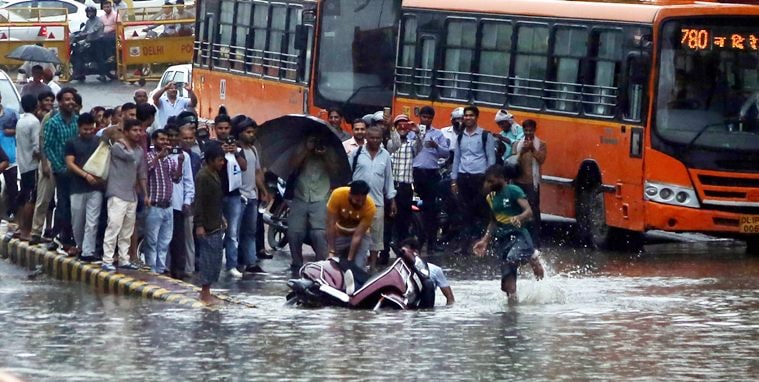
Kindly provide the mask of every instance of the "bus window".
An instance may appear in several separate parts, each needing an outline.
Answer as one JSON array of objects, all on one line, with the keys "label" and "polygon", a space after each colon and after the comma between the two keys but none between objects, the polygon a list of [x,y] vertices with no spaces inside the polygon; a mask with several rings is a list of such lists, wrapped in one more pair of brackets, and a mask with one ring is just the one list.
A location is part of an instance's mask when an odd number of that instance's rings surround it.
[{"label": "bus window", "polygon": [[290,7],[288,10],[288,15],[286,37],[286,44],[283,51],[283,64],[281,68],[281,78],[291,81],[294,81],[298,79],[298,62],[299,56],[298,52],[295,48],[295,42],[297,26],[301,24],[303,11],[302,8]]},{"label": "bus window", "polygon": [[474,99],[479,102],[500,105],[505,104],[511,55],[512,34],[513,28],[510,23],[499,21],[483,21],[481,25],[482,29],[479,56],[479,70],[475,84]]},{"label": "bus window", "polygon": [[555,43],[554,41],[551,81],[546,81],[546,108],[553,110],[577,113],[580,109],[582,86],[580,77],[581,61],[587,54],[588,30],[581,27],[567,27],[561,26],[555,28]]},{"label": "bus window", "polygon": [[221,0],[221,6],[219,24],[219,32],[213,52],[214,60],[214,67],[229,69],[229,56],[232,39],[234,20],[234,14],[235,2],[232,0]]},{"label": "bus window", "polygon": [[253,46],[248,56],[248,64],[249,62],[248,72],[262,74],[263,72],[263,64],[264,50],[266,47],[267,37],[268,19],[269,7],[267,3],[258,3],[254,3],[253,28]]},{"label": "bus window", "polygon": [[596,29],[591,34],[590,52],[588,61],[590,66],[590,81],[586,82],[585,91],[586,96],[584,102],[586,115],[613,116],[616,110],[619,81],[619,72],[623,54],[622,32],[618,30],[610,30]]},{"label": "bus window", "polygon": [[416,94],[419,96],[428,97],[431,95],[432,85],[432,78],[435,62],[436,40],[431,37],[423,37],[421,40],[421,48],[420,67],[414,71],[416,71]]},{"label": "bus window", "polygon": [[543,86],[547,70],[548,39],[549,35],[548,27],[544,25],[520,24],[517,31],[518,34],[514,75],[512,90],[510,100],[510,105],[540,109],[543,104]]},{"label": "bus window", "polygon": [[265,56],[265,74],[274,77],[279,77],[279,69],[282,65],[283,56],[282,53],[283,43],[286,29],[287,17],[287,8],[283,5],[271,5],[271,12],[270,26],[268,38],[269,40]]},{"label": "bus window", "polygon": [[415,16],[409,16],[404,17],[399,62],[396,69],[396,84],[398,93],[407,95],[411,94],[414,81],[414,72],[416,61],[417,20]]},{"label": "bus window", "polygon": [[248,32],[250,26],[252,7],[252,3],[243,2],[239,2],[237,9],[234,47],[231,63],[232,68],[237,71],[245,71],[246,47]]},{"label": "bus window", "polygon": [[450,19],[447,24],[445,49],[444,58],[444,69],[439,71],[438,86],[441,98],[445,98],[468,101],[469,100],[472,77],[472,63],[474,59],[474,52],[476,44],[476,22],[472,20]]},{"label": "bus window", "polygon": [[397,22],[400,9],[400,1],[338,0],[324,0],[322,7],[317,71],[318,75],[314,97],[317,106],[324,107],[341,105],[348,119],[379,110],[392,102],[393,85],[398,27]]}]

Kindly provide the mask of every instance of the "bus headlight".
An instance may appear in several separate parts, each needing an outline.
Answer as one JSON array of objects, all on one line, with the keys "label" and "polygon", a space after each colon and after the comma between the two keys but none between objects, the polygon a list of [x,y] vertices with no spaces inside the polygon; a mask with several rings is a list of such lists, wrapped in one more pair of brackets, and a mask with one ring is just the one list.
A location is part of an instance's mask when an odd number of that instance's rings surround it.
[{"label": "bus headlight", "polygon": [[695,208],[700,208],[700,204],[694,189],[675,185],[654,182],[646,181],[644,185],[644,199],[660,203]]}]

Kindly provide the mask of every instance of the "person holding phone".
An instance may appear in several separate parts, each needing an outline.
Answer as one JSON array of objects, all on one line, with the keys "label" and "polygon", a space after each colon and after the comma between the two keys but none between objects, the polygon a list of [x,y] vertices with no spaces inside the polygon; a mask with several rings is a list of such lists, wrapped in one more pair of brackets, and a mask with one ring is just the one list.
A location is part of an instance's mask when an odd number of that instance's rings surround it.
[{"label": "person holding phone", "polygon": [[158,128],[164,128],[169,118],[173,116],[177,116],[182,112],[186,110],[193,109],[197,106],[197,98],[191,87],[191,83],[180,83],[187,92],[189,97],[178,97],[178,86],[174,81],[170,81],[161,89],[153,95],[153,102],[158,111],[156,116],[158,123]]},{"label": "person holding phone", "polygon": [[540,195],[541,167],[545,162],[547,155],[547,149],[546,144],[535,135],[537,124],[533,119],[523,121],[524,137],[520,140],[513,143],[513,151],[517,157],[517,162],[520,168],[520,175],[514,181],[515,184],[522,188],[533,211],[533,218],[527,227],[536,248],[540,248],[540,226],[541,222],[540,209]]}]

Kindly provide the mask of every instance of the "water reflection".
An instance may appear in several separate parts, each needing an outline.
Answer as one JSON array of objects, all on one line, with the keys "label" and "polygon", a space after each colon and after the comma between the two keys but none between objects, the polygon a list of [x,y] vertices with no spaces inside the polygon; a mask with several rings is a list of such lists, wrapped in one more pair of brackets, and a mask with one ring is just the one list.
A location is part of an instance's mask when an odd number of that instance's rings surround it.
[{"label": "water reflection", "polygon": [[512,378],[535,380],[620,379],[750,379],[757,374],[756,356],[759,352],[759,259],[744,256],[740,247],[661,245],[634,256],[583,250],[548,249],[545,256],[551,277],[537,283],[526,268],[518,283],[519,305],[508,305],[499,290],[498,269],[493,259],[439,257],[432,260],[447,269],[458,304],[424,312],[371,312],[336,309],[302,309],[282,307],[288,261],[282,256],[266,264],[272,275],[235,282],[224,282],[220,287],[257,305],[258,309],[226,309],[219,312],[200,311],[166,304],[95,293],[89,287],[52,280],[29,281],[22,270],[0,261],[0,321],[5,329],[0,333],[0,366],[33,381],[146,380],[356,379],[475,379],[502,380]]}]

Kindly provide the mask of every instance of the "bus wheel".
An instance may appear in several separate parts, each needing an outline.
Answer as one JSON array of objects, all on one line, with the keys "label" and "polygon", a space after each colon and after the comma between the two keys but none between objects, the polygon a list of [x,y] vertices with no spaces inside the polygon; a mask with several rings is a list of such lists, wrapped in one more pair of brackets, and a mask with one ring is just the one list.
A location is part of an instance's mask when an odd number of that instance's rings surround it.
[{"label": "bus wheel", "polygon": [[759,255],[759,237],[749,237],[751,238],[746,238],[746,253],[748,254],[755,255]]},{"label": "bus wheel", "polygon": [[607,248],[612,241],[614,230],[606,224],[604,194],[599,184],[581,189],[577,195],[576,216],[578,232],[581,239],[587,244],[596,248]]}]

